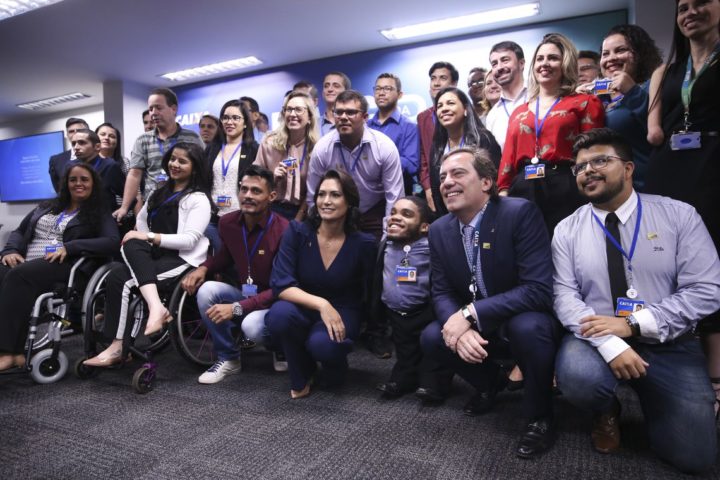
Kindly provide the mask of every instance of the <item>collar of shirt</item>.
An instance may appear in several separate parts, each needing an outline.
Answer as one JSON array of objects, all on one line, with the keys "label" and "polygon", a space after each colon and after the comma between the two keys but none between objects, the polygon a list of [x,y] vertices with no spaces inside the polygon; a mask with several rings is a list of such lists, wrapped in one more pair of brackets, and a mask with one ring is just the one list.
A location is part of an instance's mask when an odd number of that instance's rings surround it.
[{"label": "collar of shirt", "polygon": [[335,129],[333,134],[336,137],[334,143],[339,144],[341,148],[344,148],[352,153],[354,152],[365,143],[372,143],[374,138],[372,134],[373,129],[367,128],[363,128],[363,135],[359,144],[351,150],[350,150],[342,143],[340,139],[339,133]]},{"label": "collar of shirt", "polygon": [[375,113],[375,114],[367,123],[377,126],[383,126],[390,122],[390,121],[394,121],[396,124],[400,124],[401,118],[402,116],[397,108],[392,112],[392,114],[385,120],[384,124],[378,119],[379,111]]},{"label": "collar of shirt", "polygon": [[[264,230],[267,226],[270,216],[271,212],[268,206],[268,212],[267,210],[261,219],[250,232],[251,233],[258,229]],[[245,214],[242,212],[238,218],[238,222],[241,226],[245,224]]]},{"label": "collar of shirt", "polygon": [[164,140],[159,138],[158,133],[158,128],[156,127],[152,130],[149,132],[154,138],[156,140],[166,141],[171,138],[178,138],[182,130],[182,128],[180,124],[176,122],[176,130],[174,134],[168,137]]},{"label": "collar of shirt", "polygon": [[481,209],[473,218],[468,224],[464,224],[460,221],[459,220],[459,225],[461,236],[463,233],[463,228],[467,225],[469,225],[475,227],[475,226],[482,216],[484,212],[484,209]]},{"label": "collar of shirt", "polygon": [[[637,207],[637,195],[633,188],[629,197],[615,212],[623,226],[627,222]],[[598,208],[593,205],[591,205],[593,211],[601,221],[604,224],[606,216],[611,212],[609,212]]]},{"label": "collar of shirt", "polygon": [[331,121],[327,119],[327,118],[324,113],[321,118],[321,123],[322,125],[326,125],[329,124],[334,125],[334,122]]},{"label": "collar of shirt", "polygon": [[527,93],[527,87],[523,87],[523,88],[515,99],[508,98],[503,94],[505,93],[501,91],[501,95],[499,101],[495,103],[496,108],[499,104],[500,108],[502,108],[502,100],[504,100],[509,103],[513,104],[520,100],[521,99],[526,99]]}]

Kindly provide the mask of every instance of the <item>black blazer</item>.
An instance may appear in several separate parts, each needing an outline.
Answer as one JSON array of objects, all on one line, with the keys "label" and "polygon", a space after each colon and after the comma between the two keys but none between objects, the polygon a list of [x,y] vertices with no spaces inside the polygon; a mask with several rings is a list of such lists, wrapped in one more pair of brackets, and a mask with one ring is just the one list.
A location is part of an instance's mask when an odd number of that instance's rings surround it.
[{"label": "black blazer", "polygon": [[[81,221],[78,215],[70,220],[63,234],[63,245],[67,252],[68,256],[72,260],[84,255],[113,256],[120,248],[120,239],[117,224],[109,213],[105,213],[98,224],[89,224]],[[50,211],[50,207],[41,205],[32,211],[24,218],[19,227],[10,234],[6,245],[0,253],[1,257],[11,253],[18,253],[25,256],[29,244],[31,240],[37,223],[41,217]]]},{"label": "black blazer", "polygon": [[49,173],[52,184],[56,192],[59,192],[59,184],[65,171],[65,168],[71,157],[71,151],[68,150],[61,153],[51,156],[49,160]]},{"label": "black blazer", "polygon": [[[241,156],[239,164],[237,181],[240,181],[245,171],[255,160],[259,147],[258,142],[254,141],[251,144],[243,143],[241,150]],[[220,142],[213,141],[206,147],[205,152],[210,171],[210,191],[212,191],[214,179],[213,172],[213,166],[218,154],[221,150],[222,146]]]}]

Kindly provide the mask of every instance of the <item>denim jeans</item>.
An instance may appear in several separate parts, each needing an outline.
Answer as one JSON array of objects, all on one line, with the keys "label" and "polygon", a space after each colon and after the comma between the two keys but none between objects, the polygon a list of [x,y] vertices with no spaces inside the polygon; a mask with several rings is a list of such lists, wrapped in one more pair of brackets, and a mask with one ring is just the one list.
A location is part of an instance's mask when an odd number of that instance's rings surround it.
[{"label": "denim jeans", "polygon": [[717,451],[716,427],[713,409],[715,398],[706,369],[704,356],[698,341],[693,338],[687,340],[662,344],[652,344],[630,341],[631,346],[649,365],[646,376],[626,381],[617,379],[604,359],[590,343],[568,333],[564,338],[557,356],[556,369],[558,385],[565,397],[574,405],[599,413],[608,412],[613,404],[617,387],[622,382],[627,383],[638,395],[646,422],[651,446],[661,458],[683,471],[696,473],[707,470],[714,464]]},{"label": "denim jeans", "polygon": [[[240,351],[236,339],[237,335],[232,332],[238,326],[238,322],[232,320],[214,324],[208,317],[206,311],[215,304],[230,304],[244,299],[241,290],[221,282],[209,281],[200,286],[196,296],[198,307],[204,324],[210,333],[213,342],[214,348],[219,360],[232,360],[240,357]],[[268,309],[254,311],[244,316],[239,325],[246,338],[258,344],[267,343],[268,334],[265,325],[265,315]]]}]

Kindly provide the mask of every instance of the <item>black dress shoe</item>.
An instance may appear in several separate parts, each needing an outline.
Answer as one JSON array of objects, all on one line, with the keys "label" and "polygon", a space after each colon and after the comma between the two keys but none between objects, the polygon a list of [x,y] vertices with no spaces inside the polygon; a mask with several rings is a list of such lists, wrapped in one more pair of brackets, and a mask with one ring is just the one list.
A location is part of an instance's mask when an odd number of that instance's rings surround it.
[{"label": "black dress shoe", "polygon": [[422,400],[424,404],[436,405],[441,403],[445,401],[445,396],[439,391],[429,387],[420,387],[415,391],[415,395]]},{"label": "black dress shoe", "polygon": [[469,416],[475,416],[484,414],[490,411],[493,407],[495,403],[496,391],[492,389],[484,392],[476,392],[463,407],[463,412]]},{"label": "black dress shoe", "polygon": [[382,392],[382,397],[388,399],[395,399],[400,397],[405,394],[413,390],[411,389],[403,388],[396,382],[388,382],[384,383],[380,383],[376,385],[376,389]]},{"label": "black dress shoe", "polygon": [[550,449],[554,443],[555,439],[555,431],[552,420],[546,418],[542,418],[534,421],[528,424],[525,431],[519,441],[516,451],[516,455],[521,458],[532,458]]}]

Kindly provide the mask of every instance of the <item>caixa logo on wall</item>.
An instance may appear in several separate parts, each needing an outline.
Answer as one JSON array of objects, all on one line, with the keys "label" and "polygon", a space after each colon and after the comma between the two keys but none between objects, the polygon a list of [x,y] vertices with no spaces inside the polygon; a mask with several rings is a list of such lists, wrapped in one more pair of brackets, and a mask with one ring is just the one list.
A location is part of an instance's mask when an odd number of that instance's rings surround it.
[{"label": "caixa logo on wall", "polygon": [[[422,96],[415,94],[404,94],[402,98],[398,100],[397,107],[402,115],[416,122],[417,115],[428,107],[428,104]],[[369,105],[369,116],[371,117],[376,113],[377,109],[373,96],[365,95]]]},{"label": "caixa logo on wall", "polygon": [[210,111],[204,111],[200,112],[195,112],[180,114],[176,116],[176,122],[182,126],[188,128],[197,127],[200,120],[203,115],[210,114]]}]

